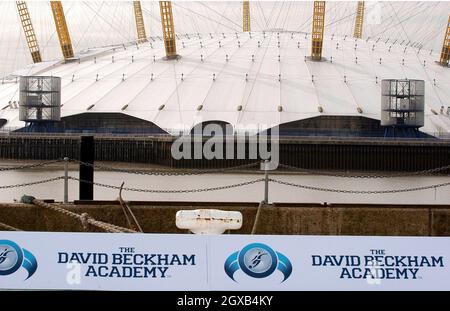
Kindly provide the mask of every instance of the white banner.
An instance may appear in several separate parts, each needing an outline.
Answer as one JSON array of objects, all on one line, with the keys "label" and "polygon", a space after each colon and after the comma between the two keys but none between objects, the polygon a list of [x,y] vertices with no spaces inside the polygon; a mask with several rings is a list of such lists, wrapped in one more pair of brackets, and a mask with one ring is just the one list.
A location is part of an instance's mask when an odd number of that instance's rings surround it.
[{"label": "white banner", "polygon": [[450,237],[365,237],[331,236],[210,235],[138,234],[14,232],[0,232],[0,289],[66,289],[99,290],[188,290],[192,291],[207,290],[410,290],[450,290]]}]

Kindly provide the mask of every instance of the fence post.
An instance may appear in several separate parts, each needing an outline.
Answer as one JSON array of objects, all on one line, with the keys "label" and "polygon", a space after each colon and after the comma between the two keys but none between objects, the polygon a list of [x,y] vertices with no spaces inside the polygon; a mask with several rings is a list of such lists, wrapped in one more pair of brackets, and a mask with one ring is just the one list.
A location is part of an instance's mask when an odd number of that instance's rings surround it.
[{"label": "fence post", "polygon": [[68,165],[69,159],[68,157],[64,157],[64,193],[64,203],[68,203]]},{"label": "fence post", "polygon": [[268,199],[269,191],[269,173],[268,175],[269,169],[269,161],[267,160],[266,159],[264,163],[265,177],[265,181],[264,198],[264,203],[267,204],[269,203]]}]

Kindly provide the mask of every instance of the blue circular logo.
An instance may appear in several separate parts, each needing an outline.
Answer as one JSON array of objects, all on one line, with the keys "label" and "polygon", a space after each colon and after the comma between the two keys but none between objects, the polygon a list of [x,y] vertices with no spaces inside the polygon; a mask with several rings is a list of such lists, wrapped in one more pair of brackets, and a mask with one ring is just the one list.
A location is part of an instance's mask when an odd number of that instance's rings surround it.
[{"label": "blue circular logo", "polygon": [[15,243],[11,241],[7,240],[0,240],[0,275],[8,275],[13,273],[17,271],[21,267],[23,260],[23,253],[21,248]]},{"label": "blue circular logo", "polygon": [[288,257],[266,245],[261,243],[253,243],[246,246],[239,251],[236,251],[227,257],[224,264],[224,270],[230,279],[236,282],[233,274],[240,269],[246,274],[251,277],[258,278],[265,278],[272,274],[275,270],[279,270],[283,275],[284,277],[281,283],[288,279],[292,272],[292,265]]},{"label": "blue circular logo", "polygon": [[276,253],[268,246],[264,244],[260,243],[252,243],[243,248],[240,252],[238,257],[239,265],[244,273],[252,277],[259,278],[264,278],[272,274],[276,270],[278,261]]}]

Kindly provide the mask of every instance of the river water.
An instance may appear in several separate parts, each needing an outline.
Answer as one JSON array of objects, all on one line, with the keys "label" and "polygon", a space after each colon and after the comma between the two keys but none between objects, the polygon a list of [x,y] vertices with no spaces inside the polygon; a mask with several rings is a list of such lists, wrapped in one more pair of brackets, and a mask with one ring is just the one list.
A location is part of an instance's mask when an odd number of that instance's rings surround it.
[{"label": "river water", "polygon": [[[270,183],[269,188],[269,202],[304,203],[392,203],[415,204],[450,204],[450,186],[410,192],[387,194],[350,194],[301,189],[290,186]],[[236,173],[196,175],[190,176],[147,176],[107,171],[95,171],[95,182],[118,186],[125,181],[125,187],[152,189],[195,189],[229,185],[261,178],[262,174],[251,173],[241,174]],[[389,190],[419,187],[449,182],[450,176],[424,176],[366,179],[293,174],[270,174],[270,177],[289,182],[310,186],[348,190]],[[128,200],[169,201],[216,201],[239,202],[258,202],[262,200],[264,195],[264,181],[258,183],[231,189],[194,193],[147,193],[128,191],[123,191],[123,199]],[[54,199],[59,201],[63,200],[63,179],[51,183],[6,189],[0,189],[0,202],[11,202],[19,199],[24,193],[43,199]],[[0,186],[25,183],[64,175],[63,164],[58,163],[52,167],[36,168],[24,170],[0,171]],[[94,191],[94,199],[99,200],[116,200],[118,196],[118,190],[95,186]],[[78,199],[78,181],[69,180],[69,200]],[[69,169],[69,176],[78,177],[78,168],[74,166]],[[9,162],[0,162],[0,167],[18,164]],[[127,168],[138,169],[142,166],[128,164]]]}]

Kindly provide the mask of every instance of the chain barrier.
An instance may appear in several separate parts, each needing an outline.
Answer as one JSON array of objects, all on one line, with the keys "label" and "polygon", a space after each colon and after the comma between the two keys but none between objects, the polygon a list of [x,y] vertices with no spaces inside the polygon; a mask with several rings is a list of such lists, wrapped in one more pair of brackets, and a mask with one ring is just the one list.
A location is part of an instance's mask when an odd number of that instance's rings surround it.
[{"label": "chain barrier", "polygon": [[181,176],[200,175],[207,174],[222,173],[230,171],[239,170],[250,168],[260,165],[261,162],[259,161],[253,163],[232,167],[216,169],[201,170],[195,169],[190,170],[186,171],[174,170],[159,170],[155,169],[147,170],[134,170],[115,168],[107,166],[82,162],[78,160],[70,159],[69,161],[77,163],[81,165],[103,170],[108,171],[124,173],[141,175],[164,176]]},{"label": "chain barrier", "polygon": [[[391,193],[410,192],[430,189],[434,189],[449,186],[450,182],[418,187],[393,190],[354,190],[336,189],[298,184],[271,178],[269,178],[269,181],[280,184],[309,190],[340,193],[357,194],[382,194]],[[121,188],[126,191],[148,193],[194,193],[214,191],[236,188],[258,183],[264,181],[264,178],[260,178],[249,181],[228,185],[204,188],[186,189],[147,189],[127,187]],[[29,186],[47,183],[63,179],[64,179],[64,176],[57,177],[33,182],[18,184],[0,186],[0,189],[6,189]],[[100,187],[121,190],[120,186],[111,185],[83,180],[69,175],[68,179],[91,184]]]},{"label": "chain barrier", "polygon": [[400,189],[386,190],[354,190],[336,189],[320,187],[304,185],[300,184],[293,183],[270,178],[269,181],[279,184],[284,185],[310,190],[326,192],[330,192],[350,194],[386,194],[395,193],[410,192],[430,189],[434,189],[442,187],[450,186],[450,182],[426,186],[417,187],[411,188]]},{"label": "chain barrier", "polygon": [[[172,189],[165,190],[153,189],[147,189],[135,188],[123,187],[122,189],[126,191],[138,192],[149,193],[192,193],[214,191],[228,189],[240,187],[249,185],[264,181],[264,178],[255,179],[250,181],[234,184],[222,186],[212,187],[207,188],[185,189],[178,189],[180,190]],[[92,184],[95,186],[113,189],[119,190],[122,188],[119,186],[117,186],[100,183],[83,180],[75,177],[69,177],[69,179],[81,182]]]},{"label": "chain barrier", "polygon": [[59,180],[64,179],[63,175],[59,177],[56,177],[43,180],[36,181],[32,182],[17,184],[10,185],[6,185],[0,186],[0,189],[7,189],[14,188],[23,187],[41,184],[53,182]]},{"label": "chain barrier", "polygon": [[[108,171],[123,173],[142,175],[163,176],[183,176],[222,173],[230,171],[246,169],[258,166],[262,161],[258,161],[253,163],[238,166],[215,169],[201,170],[196,169],[180,171],[171,169],[165,170],[152,169],[150,170],[136,170],[115,168],[103,165],[88,163],[73,159],[69,159],[70,162],[74,162],[86,166]],[[338,173],[329,173],[321,171],[302,168],[279,163],[278,167],[282,168],[308,174],[322,176],[344,178],[379,179],[384,178],[392,178],[418,176],[430,175],[442,172],[443,171],[450,170],[450,165],[436,168],[412,172],[385,174],[360,174]],[[5,171],[9,171],[42,167],[53,164],[64,161],[60,158],[60,159],[32,164],[24,164],[26,165],[0,167],[0,172]]]},{"label": "chain barrier", "polygon": [[80,221],[84,228],[86,229],[89,224],[104,230],[108,232],[117,233],[136,233],[136,231],[108,223],[96,220],[88,215],[86,212],[81,215],[75,213],[64,208],[62,204],[52,204],[43,202],[43,201],[32,198],[32,203],[38,206],[49,209],[67,216]]},{"label": "chain barrier", "polygon": [[[450,182],[442,183],[433,185],[401,189],[387,190],[356,190],[336,189],[298,184],[271,178],[269,178],[269,181],[280,184],[309,190],[353,194],[381,194],[396,193],[418,191],[443,187],[450,185]],[[71,159],[70,161],[96,168],[120,172],[144,175],[169,176],[196,175],[234,170],[253,167],[260,164],[260,161],[239,166],[214,170],[172,171],[161,171],[157,170],[149,171],[144,171],[120,169],[105,166],[86,163],[76,160]],[[280,167],[310,173],[316,175],[320,175],[334,177],[361,178],[383,178],[404,177],[428,175],[448,170],[450,170],[450,165],[432,169],[398,174],[380,175],[371,175],[367,174],[355,175],[326,173],[318,171],[309,170],[283,164],[279,164]],[[204,188],[186,189],[147,189],[126,187],[122,190],[147,193],[194,193],[223,190],[245,186],[257,183],[264,181],[264,178],[260,178],[249,181],[228,185]],[[56,181],[66,178],[63,176],[36,181],[18,184],[0,186],[0,189],[7,189],[37,185]],[[0,170],[7,170],[28,168],[44,166],[62,161],[62,158],[57,160],[49,161],[29,165],[25,165],[5,168],[0,168]],[[96,186],[118,190],[122,187],[83,180],[70,176],[68,179],[95,185]]]},{"label": "chain barrier", "polygon": [[[180,176],[199,175],[206,174],[223,173],[228,171],[239,170],[255,167],[261,163],[260,161],[244,165],[226,168],[202,170],[197,170],[195,169],[187,171],[167,170],[158,170],[154,169],[146,171],[142,170],[134,170],[115,168],[107,166],[87,163],[71,159],[70,161],[78,163],[87,166],[108,171],[141,175],[166,176]],[[279,167],[304,173],[321,176],[345,178],[377,179],[386,178],[392,178],[418,176],[431,175],[444,171],[450,170],[450,165],[431,169],[412,172],[398,173],[379,175],[381,174],[357,174],[335,173],[329,173],[321,171],[306,169],[301,168],[284,164],[279,164]]]},{"label": "chain barrier", "polygon": [[0,172],[3,171],[8,171],[25,169],[29,169],[39,167],[43,167],[51,164],[58,163],[62,161],[62,159],[58,159],[56,160],[48,161],[37,163],[31,164],[27,164],[15,166],[8,166],[0,167]]},{"label": "chain barrier", "polygon": [[346,178],[350,178],[373,179],[389,178],[408,177],[417,176],[430,175],[435,174],[446,170],[450,170],[450,165],[432,169],[417,171],[413,172],[397,173],[380,175],[374,174],[357,174],[335,173],[328,173],[320,171],[313,170],[301,168],[293,166],[283,164],[279,164],[279,167],[315,175],[331,177]]}]

